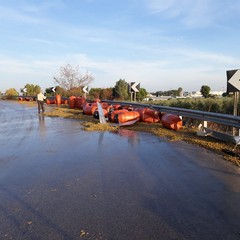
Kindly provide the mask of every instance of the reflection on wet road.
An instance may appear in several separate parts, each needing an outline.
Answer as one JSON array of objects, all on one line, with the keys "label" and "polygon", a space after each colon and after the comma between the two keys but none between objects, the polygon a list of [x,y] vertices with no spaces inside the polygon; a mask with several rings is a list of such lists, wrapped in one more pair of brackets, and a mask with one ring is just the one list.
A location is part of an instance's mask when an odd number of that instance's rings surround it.
[{"label": "reflection on wet road", "polygon": [[0,229],[0,239],[44,239],[58,240],[65,239],[107,239],[111,240],[132,239],[181,239],[185,240],[204,239],[240,239],[240,172],[238,168],[225,161],[220,157],[204,149],[180,142],[167,142],[146,133],[140,133],[121,128],[120,133],[98,132],[82,132],[79,121],[59,118],[48,118],[37,114],[37,109],[11,102],[0,101]]}]

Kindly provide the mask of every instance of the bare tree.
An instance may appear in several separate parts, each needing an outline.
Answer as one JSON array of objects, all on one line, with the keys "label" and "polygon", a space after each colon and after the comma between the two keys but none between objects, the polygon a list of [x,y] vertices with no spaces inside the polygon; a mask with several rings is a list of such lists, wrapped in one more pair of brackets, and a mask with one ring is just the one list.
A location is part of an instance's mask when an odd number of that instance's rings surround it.
[{"label": "bare tree", "polygon": [[75,66],[75,67],[69,64],[68,64],[65,66],[60,67],[59,74],[58,76],[54,76],[54,79],[57,84],[61,87],[67,90],[72,90],[70,89],[82,87],[89,85],[93,80],[94,79],[91,73],[88,72],[88,71],[84,74],[81,73],[80,70],[79,66]]}]

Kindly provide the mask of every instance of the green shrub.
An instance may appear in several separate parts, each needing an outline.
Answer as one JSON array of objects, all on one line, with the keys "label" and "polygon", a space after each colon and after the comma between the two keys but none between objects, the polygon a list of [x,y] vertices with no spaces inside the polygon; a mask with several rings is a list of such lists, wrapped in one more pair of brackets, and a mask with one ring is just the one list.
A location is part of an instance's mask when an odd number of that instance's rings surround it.
[{"label": "green shrub", "polygon": [[[172,107],[188,109],[203,111],[218,113],[231,114],[233,114],[233,109],[234,101],[232,97],[225,97],[221,98],[205,98],[207,99],[202,98],[194,99],[195,98],[177,99],[172,99],[161,101],[152,101],[151,103],[155,105],[167,106]],[[238,105],[238,109],[240,109],[240,101]]]}]

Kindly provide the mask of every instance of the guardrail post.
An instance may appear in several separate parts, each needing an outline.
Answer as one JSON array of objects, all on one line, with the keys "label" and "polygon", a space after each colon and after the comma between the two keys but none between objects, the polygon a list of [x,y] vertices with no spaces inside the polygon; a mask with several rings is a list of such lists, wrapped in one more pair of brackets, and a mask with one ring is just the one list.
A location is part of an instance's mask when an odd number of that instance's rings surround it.
[{"label": "guardrail post", "polygon": [[[233,115],[236,116],[238,115],[238,108],[239,96],[239,92],[234,92],[234,108],[233,112],[234,111]],[[233,131],[232,129],[233,133],[233,136],[237,136],[237,133],[239,136],[239,130],[236,129],[238,128],[233,127]]]}]

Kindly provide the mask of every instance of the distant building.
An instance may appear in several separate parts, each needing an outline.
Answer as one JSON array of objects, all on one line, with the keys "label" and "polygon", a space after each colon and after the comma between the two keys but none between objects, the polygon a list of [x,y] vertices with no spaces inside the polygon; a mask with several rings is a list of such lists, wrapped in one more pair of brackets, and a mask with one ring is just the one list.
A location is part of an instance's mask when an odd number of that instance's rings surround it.
[{"label": "distant building", "polygon": [[158,96],[151,94],[147,94],[147,97],[144,99],[142,100],[147,101],[154,101],[167,100],[173,98],[172,96]]},{"label": "distant building", "polygon": [[[222,97],[222,94],[225,92],[223,91],[210,91],[210,96],[213,96]],[[191,93],[191,97],[196,98],[203,97],[200,91],[194,91]]]},{"label": "distant building", "polygon": [[223,91],[210,91],[210,95],[222,97],[222,94],[225,92]]},{"label": "distant building", "polygon": [[190,97],[191,97],[191,93],[189,92],[183,92],[183,97],[187,97],[185,98]]},{"label": "distant building", "polygon": [[203,97],[200,91],[194,91],[192,92],[191,93],[191,97],[194,98],[199,98]]},{"label": "distant building", "polygon": [[[177,97],[169,96],[157,96],[153,94],[147,94],[147,97],[144,99],[142,100],[149,101],[153,101],[168,100],[174,98],[201,98],[203,97],[200,91],[198,91],[186,92],[186,91],[181,94],[182,96]],[[222,94],[225,92],[223,91],[210,91],[210,95],[213,96],[222,97]]]}]

